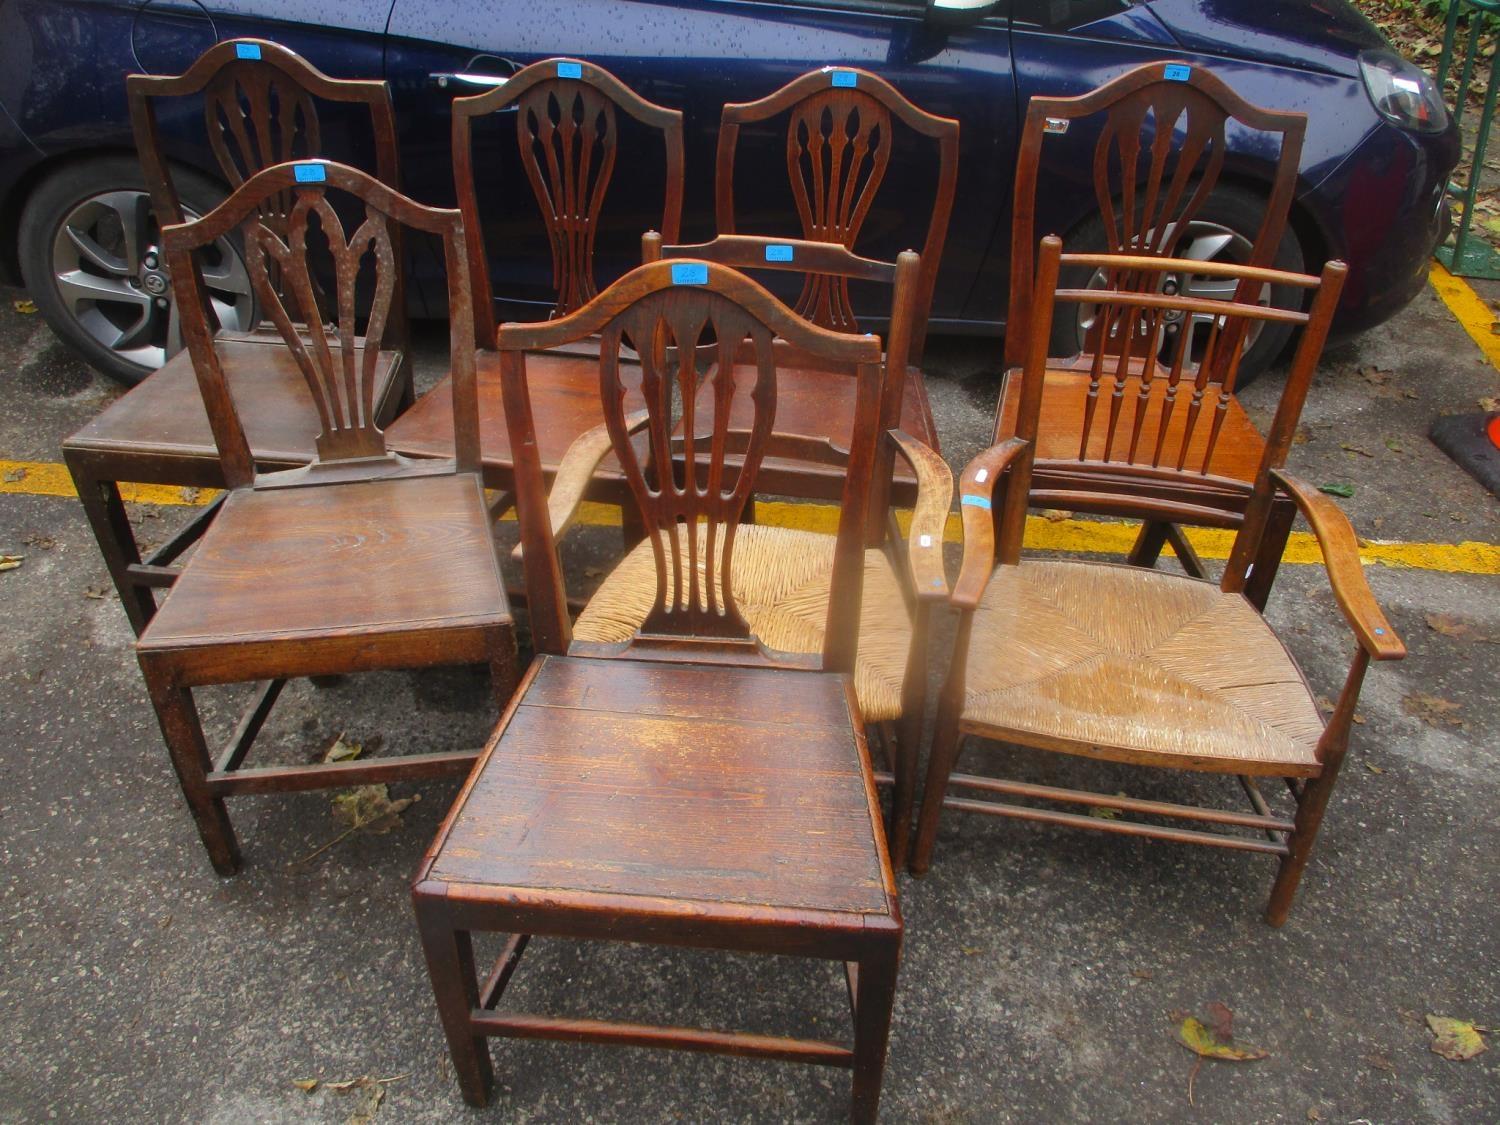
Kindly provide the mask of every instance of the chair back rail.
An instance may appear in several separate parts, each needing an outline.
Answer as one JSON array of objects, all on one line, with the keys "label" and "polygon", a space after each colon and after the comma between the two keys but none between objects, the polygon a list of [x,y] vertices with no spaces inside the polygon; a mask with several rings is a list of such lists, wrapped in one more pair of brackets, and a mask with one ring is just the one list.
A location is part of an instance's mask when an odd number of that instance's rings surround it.
[{"label": "chair back rail", "polygon": [[[537,651],[566,652],[570,630],[532,422],[526,352],[559,347],[599,334],[601,405],[615,456],[622,467],[656,561],[657,585],[654,605],[636,639],[755,651],[758,647],[734,599],[731,581],[736,530],[755,491],[756,476],[774,432],[777,396],[776,338],[843,368],[856,380],[856,430],[850,449],[838,530],[822,667],[851,672],[857,639],[869,481],[875,463],[881,375],[880,339],[833,332],[803,320],[747,276],[716,262],[680,260],[647,262],[574,313],[544,324],[503,324],[498,333],[506,416],[516,457],[516,493]],[[630,438],[620,352],[632,347],[646,411],[644,453]],[[750,402],[752,424],[736,433],[729,420],[739,399]],[[709,381],[711,418],[695,417],[704,380]],[[696,362],[706,345],[718,354],[710,365]]]},{"label": "chair back rail", "polygon": [[[1092,155],[1093,183],[1108,252],[1173,257],[1186,229],[1216,187],[1226,156],[1226,126],[1229,121],[1279,140],[1270,192],[1248,264],[1268,268],[1273,262],[1288,220],[1307,124],[1305,113],[1267,110],[1249,103],[1207,68],[1180,62],[1159,62],[1136,67],[1093,91],[1074,97],[1034,97],[1029,101],[1018,161],[1013,210],[1009,306],[1006,337],[1006,366],[1022,364],[1033,300],[1036,195],[1044,147],[1050,137],[1066,135],[1069,124],[1099,114],[1106,115]],[[1247,300],[1256,282],[1246,277],[1237,298]]]},{"label": "chair back rail", "polygon": [[[203,280],[194,251],[237,229],[242,239],[256,295],[292,355],[305,380],[321,424],[315,464],[388,459],[374,401],[381,338],[392,311],[400,269],[394,223],[437,236],[442,243],[447,271],[455,415],[455,465],[464,472],[478,468],[478,430],[471,300],[460,211],[421,206],[358,169],[326,161],[294,161],[256,172],[206,217],[164,228],[163,239],[181,315],[182,327],[230,488],[250,484],[256,478],[248,443],[214,347]],[[326,327],[316,312],[311,253],[324,246],[332,264],[334,321]],[[332,187],[364,206],[361,224],[350,235],[327,196]],[[374,280],[364,333],[357,331],[356,288],[366,272]],[[291,199],[282,224],[268,221],[264,208],[267,199]],[[279,290],[269,278],[273,263],[282,278]],[[318,232],[309,246],[310,227]]]},{"label": "chair back rail", "polygon": [[470,273],[474,283],[475,317],[481,347],[492,347],[496,328],[473,165],[473,126],[475,119],[515,107],[519,157],[543,217],[552,254],[556,303],[552,315],[566,315],[585,305],[597,292],[593,260],[601,210],[614,174],[618,152],[617,113],[621,111],[643,125],[661,131],[665,147],[666,183],[660,229],[670,242],[678,239],[683,197],[683,120],[681,112],[647,101],[606,70],[583,60],[553,57],[524,67],[496,89],[452,101],[454,175],[459,209],[464,213]]},{"label": "chair back rail", "polygon": [[[1131,255],[1063,254],[1059,237],[1042,239],[1036,281],[1037,307],[1029,329],[1015,434],[1029,446],[1015,462],[1006,492],[997,547],[1002,563],[1019,560],[1027,504],[1034,500],[1031,484],[1053,313],[1058,305],[1092,304],[1104,344],[1093,351],[1077,462],[1059,462],[1060,469],[1077,464],[1077,495],[1086,502],[1106,497],[1114,508],[1130,506],[1130,484],[1145,485],[1138,514],[1144,517],[1193,518],[1207,514],[1190,500],[1163,499],[1162,486],[1182,482],[1181,496],[1201,496],[1203,484],[1232,488],[1235,482],[1213,478],[1209,467],[1234,395],[1235,378],[1251,324],[1276,321],[1298,325],[1303,333],[1281,395],[1233,555],[1249,565],[1240,543],[1258,544],[1273,493],[1269,472],[1284,465],[1300,411],[1321,353],[1346,270],[1341,262],[1329,262],[1319,277],[1248,267]],[[1242,284],[1268,282],[1312,291],[1311,308],[1302,312],[1203,297],[1170,296],[1154,291],[1149,275],[1188,267]],[[1180,333],[1164,374],[1143,375],[1132,354],[1137,340],[1157,341],[1165,316],[1211,316],[1205,351],[1194,364],[1187,359],[1189,333]],[[1119,289],[1057,289],[1059,270],[1075,266],[1104,271],[1107,278],[1130,277],[1135,284]],[[1045,495],[1049,503],[1066,502],[1068,477],[1058,474]],[[1225,577],[1226,589],[1245,576],[1231,568]],[[1122,483],[1118,492],[1104,483],[1114,476]]]},{"label": "chair back rail", "polygon": [[[201,97],[208,143],[225,180],[233,190],[265,168],[284,162],[325,158],[319,102],[361,106],[367,109],[374,146],[375,178],[399,192],[400,188],[395,119],[388,84],[382,80],[333,79],[287,48],[266,40],[243,38],[215,44],[179,76],[129,75],[126,80],[127,100],[136,146],[159,225],[181,224],[185,217],[160,138],[156,106],[165,99]],[[285,192],[265,200],[261,206],[264,225],[285,241],[295,193]],[[405,343],[406,317],[402,272],[398,269],[393,280],[393,314],[386,318],[389,344]],[[317,314],[332,316],[319,287],[315,285]],[[401,237],[397,231],[390,249],[397,263],[402,261]],[[270,278],[279,287],[280,278],[273,266]]]},{"label": "chair back rail", "polygon": [[[719,133],[715,185],[716,222],[720,236],[737,234],[734,188],[736,151],[742,127],[787,114],[786,164],[804,238],[812,242],[832,242],[853,249],[888,168],[894,144],[893,119],[938,145],[934,206],[920,253],[922,262],[910,351],[913,362],[921,363],[937,272],[949,226],[957,180],[959,122],[920,110],[883,78],[858,68],[826,67],[803,75],[759,101],[724,105]],[[852,332],[859,330],[849,299],[849,275],[821,273],[809,268],[794,310],[821,326]]]}]

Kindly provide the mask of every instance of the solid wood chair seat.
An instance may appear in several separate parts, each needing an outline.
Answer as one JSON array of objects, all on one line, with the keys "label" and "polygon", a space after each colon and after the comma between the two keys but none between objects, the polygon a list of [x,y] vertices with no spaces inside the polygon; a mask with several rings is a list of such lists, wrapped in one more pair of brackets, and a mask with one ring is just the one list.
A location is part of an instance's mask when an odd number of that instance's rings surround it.
[{"label": "solid wood chair seat", "polygon": [[[267,467],[297,466],[312,461],[320,423],[307,382],[282,338],[268,334],[220,332],[213,343],[256,462]],[[69,438],[64,447],[97,455],[132,455],[171,461],[204,462],[217,477],[219,457],[189,353],[184,349]],[[375,402],[386,406],[394,380],[403,365],[400,351],[381,350],[377,358]],[[335,353],[339,352],[336,338],[329,343]]]},{"label": "solid wood chair seat", "polygon": [[410,634],[429,628],[489,627],[511,620],[479,480],[475,475],[461,474],[232,492],[137,644],[142,652],[239,646],[358,634],[362,643],[371,643],[371,634]]},{"label": "solid wood chair seat", "polygon": [[699,903],[698,917],[749,907],[860,916],[896,913],[887,891],[873,808],[873,781],[844,676],[811,672],[791,674],[770,669],[541,656],[450,817],[450,829],[434,855],[428,880],[443,883],[499,890],[512,902],[554,901],[572,891],[618,897],[619,937],[630,938],[629,913],[649,913],[667,901]]},{"label": "solid wood chair seat", "polygon": [[[1035,457],[1036,488],[1044,488],[1056,471],[1085,469],[1088,462],[1104,462],[1110,428],[1105,424],[1114,394],[1113,361],[1106,361],[1106,376],[1102,379],[1096,402],[1094,425],[1088,428],[1084,462],[1080,462],[1080,436],[1086,432],[1084,422],[1088,398],[1089,371],[1050,366],[1046,371]],[[1264,440],[1236,396],[1228,404],[1221,430],[1207,468],[1208,476],[1252,483],[1264,454]],[[1186,376],[1178,388],[1174,409],[1162,442],[1161,465],[1176,468],[1181,451],[1193,390]],[[1149,463],[1155,443],[1166,399],[1167,380],[1159,376],[1150,379],[1142,428],[1142,446],[1135,461]],[[1109,459],[1115,462],[1127,461],[1129,437],[1140,409],[1141,378],[1133,373],[1125,384],[1118,435]],[[1015,436],[1021,379],[1008,376],[1003,389],[994,435],[997,442]],[[1200,471],[1211,430],[1207,416],[1217,396],[1208,392],[1188,445],[1185,466],[1191,471]]]},{"label": "solid wood chair seat", "polygon": [[1060,751],[1129,762],[1237,773],[1314,776],[1321,772],[1315,750],[1324,726],[1308,684],[1268,624],[1242,595],[1221,592],[1215,585],[1187,577],[1128,566],[1028,559],[996,570],[975,613],[961,723],[965,730]]},{"label": "solid wood chair seat", "polygon": [[[599,362],[596,356],[545,354],[530,356],[528,361],[536,375],[532,385],[533,418],[543,472],[551,477],[576,437],[604,422],[599,405]],[[450,377],[444,377],[385,431],[388,448],[414,457],[451,457],[453,453],[453,417]],[[480,350],[477,365],[480,447],[487,484],[508,489],[514,458],[504,413],[498,352]],[[623,475],[612,453],[601,463],[595,475],[613,481],[623,488]],[[643,405],[635,389],[627,395],[627,410],[637,410]],[[639,375],[623,368],[622,376],[631,387],[638,386]]]},{"label": "solid wood chair seat", "polygon": [[[835,545],[834,536],[765,525],[740,525],[736,530],[731,581],[734,598],[755,636],[770,650],[814,655],[823,649]],[[899,719],[902,714],[902,688],[914,630],[899,580],[885,551],[874,547],[865,552],[860,631],[854,681],[862,718],[869,723]],[[574,642],[607,643],[627,642],[647,618],[656,596],[657,572],[650,540],[639,543],[596,590],[573,627]],[[697,565],[701,583],[706,580],[706,526],[699,524]],[[689,564],[686,540],[678,544],[684,572]]]}]

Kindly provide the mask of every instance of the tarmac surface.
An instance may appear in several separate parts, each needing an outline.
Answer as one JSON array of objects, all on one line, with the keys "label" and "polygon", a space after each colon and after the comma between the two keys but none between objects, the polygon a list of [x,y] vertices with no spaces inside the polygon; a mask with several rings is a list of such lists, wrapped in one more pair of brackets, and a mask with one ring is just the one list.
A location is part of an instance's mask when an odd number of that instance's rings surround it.
[{"label": "tarmac surface", "polygon": [[[884,1121],[945,1123],[1067,1120],[1467,1122],[1500,1121],[1500,1046],[1463,1063],[1433,1054],[1425,1015],[1455,1016],[1500,1031],[1500,716],[1500,582],[1453,550],[1407,553],[1420,566],[1369,565],[1369,582],[1412,651],[1404,663],[1371,667],[1345,768],[1289,924],[1275,931],[1260,921],[1274,862],[1260,857],[949,814],[930,876],[899,881],[908,928],[882,1105]],[[354,835],[307,859],[341,831],[327,792],[232,801],[246,868],[231,880],[213,875],[181,798],[133,657],[130,632],[76,499],[28,493],[24,477],[0,488],[0,551],[25,558],[0,578],[0,905],[1,1119],[133,1122],[828,1121],[847,1116],[845,1072],[670,1052],[495,1041],[498,1094],[487,1111],[467,1109],[452,1078],[411,915],[408,880],[458,784],[392,785],[392,797],[420,795],[393,832]],[[1500,544],[1500,505],[1426,440],[1429,421],[1500,392],[1497,374],[1430,289],[1392,323],[1327,351],[1290,466],[1303,479],[1354,486],[1343,506],[1370,540]],[[556,942],[534,942],[506,999],[507,1008],[841,1038],[848,1015],[839,971],[827,963]],[[385,754],[481,744],[495,719],[481,675],[458,669],[289,686],[256,748],[256,761],[308,761],[339,735]],[[0,460],[57,463],[61,441],[119,393],[11,304],[25,294],[0,290]],[[1285,565],[1267,613],[1321,694],[1335,695],[1353,646],[1318,565]],[[993,341],[937,341],[928,374],[945,453],[956,470],[986,443],[999,353]],[[1017,756],[1028,776],[1150,797],[1244,802],[1232,780],[1128,771]],[[1234,1011],[1236,1039],[1270,1052],[1258,1062],[1201,1064],[1175,1040],[1176,1012],[1203,1016],[1216,1000]],[[619,544],[616,530],[585,527],[568,555],[571,579],[585,590]],[[192,508],[134,506],[139,535],[159,542]],[[225,734],[238,710],[235,692],[208,691],[204,707],[211,733]],[[443,335],[425,329],[418,381],[441,370]],[[1262,423],[1276,391],[1274,374],[1244,394]],[[947,625],[935,644],[934,683],[946,661]],[[967,756],[981,770],[1005,754]]]}]

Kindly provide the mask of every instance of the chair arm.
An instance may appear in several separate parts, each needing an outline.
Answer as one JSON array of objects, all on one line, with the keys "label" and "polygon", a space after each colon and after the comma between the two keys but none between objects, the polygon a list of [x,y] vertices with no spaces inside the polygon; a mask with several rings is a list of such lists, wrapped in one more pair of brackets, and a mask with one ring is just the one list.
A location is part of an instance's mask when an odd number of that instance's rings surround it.
[{"label": "chair arm", "polygon": [[1403,659],[1407,651],[1377,603],[1364,575],[1355,532],[1347,517],[1337,504],[1311,486],[1279,470],[1272,470],[1271,475],[1276,485],[1290,496],[1312,528],[1320,547],[1335,599],[1362,647],[1375,660]]},{"label": "chair arm", "polygon": [[[604,458],[612,449],[612,441],[606,423],[601,423],[577,437],[570,445],[558,467],[547,499],[549,516],[554,541],[559,540],[571,525],[595,472]],[[634,434],[647,424],[650,412],[641,410],[625,417],[626,434]],[[523,545],[519,544],[512,550],[512,558],[518,561],[524,556]]]},{"label": "chair arm", "polygon": [[912,587],[919,599],[947,600],[948,588],[943,559],[943,541],[953,493],[953,476],[947,463],[929,446],[900,429],[890,429],[886,436],[912,468],[917,478],[917,495],[908,536],[906,560]]},{"label": "chair arm", "polygon": [[982,452],[971,461],[960,478],[960,508],[964,532],[964,545],[959,577],[954,587],[951,602],[963,611],[977,608],[993,571],[995,558],[995,545],[992,500],[996,483],[1015,458],[1029,446],[1023,438],[1009,438]]}]

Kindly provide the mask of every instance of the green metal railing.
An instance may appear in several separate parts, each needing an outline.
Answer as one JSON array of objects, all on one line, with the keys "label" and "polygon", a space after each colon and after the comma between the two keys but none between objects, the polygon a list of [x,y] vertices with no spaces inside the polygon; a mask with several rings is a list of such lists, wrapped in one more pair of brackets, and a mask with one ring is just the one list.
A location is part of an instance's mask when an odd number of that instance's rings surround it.
[{"label": "green metal railing", "polygon": [[[1484,161],[1500,87],[1500,52],[1498,48],[1493,54],[1467,184],[1461,191],[1450,185],[1450,193],[1461,195],[1463,206],[1452,245],[1439,246],[1435,255],[1453,274],[1500,280],[1500,256],[1474,228],[1475,207],[1485,166]],[[1467,41],[1464,49],[1453,116],[1455,123],[1461,124],[1486,28],[1500,28],[1500,0],[1450,0],[1438,72],[1439,90],[1445,92],[1447,78],[1454,59],[1460,15],[1468,11]]]}]

